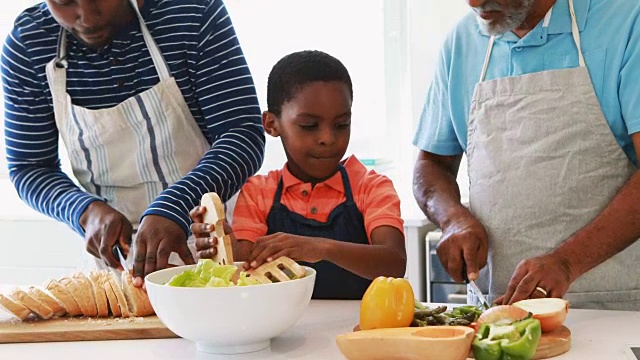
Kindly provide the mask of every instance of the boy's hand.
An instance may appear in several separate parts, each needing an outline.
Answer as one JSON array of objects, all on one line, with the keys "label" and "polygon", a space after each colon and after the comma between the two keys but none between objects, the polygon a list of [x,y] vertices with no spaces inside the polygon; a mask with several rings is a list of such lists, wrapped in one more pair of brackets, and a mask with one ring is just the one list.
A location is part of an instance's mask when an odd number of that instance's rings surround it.
[{"label": "boy's hand", "polygon": [[259,238],[244,265],[244,269],[256,268],[266,262],[272,261],[282,256],[286,256],[296,261],[302,261],[310,263],[314,263],[323,260],[326,256],[327,247],[329,246],[330,240],[326,239],[300,236],[283,233],[277,233]]}]

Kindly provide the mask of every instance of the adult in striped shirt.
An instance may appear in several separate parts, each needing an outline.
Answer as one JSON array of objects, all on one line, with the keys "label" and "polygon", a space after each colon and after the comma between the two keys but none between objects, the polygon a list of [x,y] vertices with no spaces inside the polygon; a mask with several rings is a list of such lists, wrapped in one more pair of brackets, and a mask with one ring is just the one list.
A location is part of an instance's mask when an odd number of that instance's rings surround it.
[{"label": "adult in striped shirt", "polygon": [[[85,238],[88,252],[112,267],[121,267],[112,250],[119,246],[126,254],[133,253],[135,283],[140,286],[144,275],[167,266],[170,254],[176,253],[185,264],[195,261],[187,243],[190,219],[188,214],[205,192],[214,191],[226,202],[261,165],[264,153],[264,137],[259,106],[253,81],[230,18],[221,0],[73,0],[47,0],[20,14],[3,47],[2,75],[5,98],[5,141],[11,179],[22,199],[33,208],[68,225]],[[61,170],[58,145],[60,137],[67,149],[76,182]]]}]

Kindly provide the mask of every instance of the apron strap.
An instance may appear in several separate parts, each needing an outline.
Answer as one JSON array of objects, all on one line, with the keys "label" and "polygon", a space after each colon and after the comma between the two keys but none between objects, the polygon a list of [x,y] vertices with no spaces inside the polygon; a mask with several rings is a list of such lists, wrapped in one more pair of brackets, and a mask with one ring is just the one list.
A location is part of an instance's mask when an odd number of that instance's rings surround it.
[{"label": "apron strap", "polygon": [[129,0],[134,10],[139,21],[143,36],[148,49],[150,53],[151,57],[159,76],[160,81],[166,80],[171,78],[170,70],[159,49],[155,41],[151,35],[143,19],[138,7],[136,0]]},{"label": "apron strap", "polygon": [[342,178],[345,195],[347,202],[352,203],[354,202],[354,200],[350,183],[345,167],[341,164],[339,164],[339,169]]},{"label": "apron strap", "polygon": [[483,82],[485,79],[487,70],[493,47],[495,40],[495,36],[492,35],[490,38],[485,57],[482,70],[480,77],[479,82]]},{"label": "apron strap", "polygon": [[282,191],[283,187],[283,182],[282,177],[281,175],[276,192],[274,198],[274,202],[273,200],[274,205],[276,204],[280,204],[281,200]]},{"label": "apron strap", "polygon": [[572,23],[572,33],[578,52],[579,59],[579,63],[580,67],[585,67],[585,62],[582,51],[581,46],[581,41],[575,13],[573,0],[569,0],[569,5]]}]

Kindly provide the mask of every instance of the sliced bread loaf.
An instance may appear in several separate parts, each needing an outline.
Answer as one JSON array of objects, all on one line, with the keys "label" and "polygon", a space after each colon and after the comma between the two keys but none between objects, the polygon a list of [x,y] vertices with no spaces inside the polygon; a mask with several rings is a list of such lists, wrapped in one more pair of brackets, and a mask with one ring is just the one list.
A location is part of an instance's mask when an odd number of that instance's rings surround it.
[{"label": "sliced bread loaf", "polygon": [[122,289],[127,301],[129,308],[134,316],[142,317],[154,314],[154,311],[151,305],[146,291],[133,285],[132,279],[132,275],[126,272],[122,272]]},{"label": "sliced bread loaf", "polygon": [[111,286],[108,281],[108,273],[99,272],[101,286],[102,286],[107,298],[110,310],[111,316],[118,317],[122,316],[122,312],[121,312],[117,297]]},{"label": "sliced bread loaf", "polygon": [[71,316],[78,316],[83,315],[83,313],[77,302],[67,288],[56,280],[52,279],[44,284],[44,288],[46,288],[64,307],[67,313]]},{"label": "sliced bread loaf", "polygon": [[103,282],[101,279],[102,276],[100,272],[96,271],[90,271],[88,278],[92,287],[97,309],[98,317],[107,317],[109,314],[109,308],[106,293],[103,286]]},{"label": "sliced bread loaf", "polygon": [[28,308],[20,303],[15,301],[9,297],[0,294],[0,306],[16,316],[18,318],[21,320],[26,320],[32,312]]},{"label": "sliced bread loaf", "polygon": [[56,317],[60,317],[66,315],[67,311],[66,311],[64,306],[56,299],[52,296],[48,294],[44,291],[34,286],[30,286],[27,292],[29,295],[42,303],[51,309]]},{"label": "sliced bread loaf", "polygon": [[20,303],[26,307],[37,315],[42,319],[50,319],[54,314],[52,310],[41,302],[32,297],[24,291],[18,288],[17,288],[9,295],[13,300]]},{"label": "sliced bread loaf", "polygon": [[130,317],[131,315],[127,301],[125,296],[122,290],[122,286],[119,280],[114,273],[109,272],[106,276],[107,280],[107,283],[111,288],[115,295],[117,299],[117,303],[120,309],[122,317]]},{"label": "sliced bread loaf", "polygon": [[95,298],[93,294],[93,289],[89,279],[81,272],[77,272],[72,275],[72,279],[77,285],[77,291],[79,292],[79,296],[85,304],[83,311],[85,316],[94,317],[98,315],[97,307]]}]

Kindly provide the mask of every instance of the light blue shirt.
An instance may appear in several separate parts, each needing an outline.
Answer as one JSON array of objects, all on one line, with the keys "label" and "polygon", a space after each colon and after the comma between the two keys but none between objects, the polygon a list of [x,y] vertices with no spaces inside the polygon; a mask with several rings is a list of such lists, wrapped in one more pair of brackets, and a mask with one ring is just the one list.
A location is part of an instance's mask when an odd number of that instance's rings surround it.
[{"label": "light blue shirt", "polygon": [[[630,134],[640,132],[640,2],[628,0],[573,0],[580,33],[582,49],[595,91],[612,133],[629,158],[637,165],[637,160]],[[455,155],[465,153],[467,146],[467,127],[474,88],[479,79],[490,36],[478,26],[475,13],[469,13],[449,34],[440,53],[434,78],[428,93],[413,143],[422,150],[441,155]],[[578,66],[578,53],[572,34],[568,0],[558,0],[553,8],[548,27],[543,26],[544,19],[529,33],[521,39],[511,32],[496,38],[485,80]]]}]

